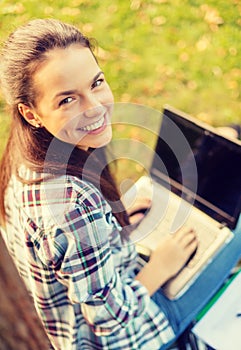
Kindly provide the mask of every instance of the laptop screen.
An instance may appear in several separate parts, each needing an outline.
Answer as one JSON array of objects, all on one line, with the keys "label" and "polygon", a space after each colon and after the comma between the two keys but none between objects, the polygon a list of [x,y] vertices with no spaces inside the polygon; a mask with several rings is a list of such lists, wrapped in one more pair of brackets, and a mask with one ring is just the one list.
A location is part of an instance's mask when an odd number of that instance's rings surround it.
[{"label": "laptop screen", "polygon": [[151,174],[161,183],[168,186],[174,192],[182,196],[187,200],[191,200],[194,205],[221,223],[227,224],[232,229],[235,227],[241,210],[241,144],[232,141],[216,133],[214,129],[180,112],[168,107],[163,112],[160,130],[155,150],[155,154],[151,168]]}]

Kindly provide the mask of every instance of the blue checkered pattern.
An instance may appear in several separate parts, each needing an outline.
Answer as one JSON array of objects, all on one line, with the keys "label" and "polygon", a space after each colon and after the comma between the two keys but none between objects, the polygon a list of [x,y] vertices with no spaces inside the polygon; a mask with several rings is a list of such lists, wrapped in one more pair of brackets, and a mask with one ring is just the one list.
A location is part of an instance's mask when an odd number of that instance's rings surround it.
[{"label": "blue checkered pattern", "polygon": [[[140,268],[134,244],[130,241],[124,243],[120,234],[121,228],[113,215],[109,205],[93,185],[72,176],[67,176],[47,180],[33,184],[23,184],[13,177],[10,182],[6,198],[7,214],[7,224],[5,238],[8,248],[27,287],[34,300],[35,305],[54,349],[65,350],[109,349],[134,350],[157,350],[165,343],[171,340],[174,334],[166,318],[159,308],[150,298],[145,288],[134,277]],[[36,175],[28,172],[29,179]]]}]

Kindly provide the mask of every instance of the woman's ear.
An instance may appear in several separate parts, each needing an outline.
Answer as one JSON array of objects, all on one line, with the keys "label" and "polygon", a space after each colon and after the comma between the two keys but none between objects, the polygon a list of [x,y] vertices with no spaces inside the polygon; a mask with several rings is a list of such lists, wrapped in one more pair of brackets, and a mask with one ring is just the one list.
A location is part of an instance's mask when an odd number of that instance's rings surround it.
[{"label": "woman's ear", "polygon": [[20,103],[19,102],[18,107],[19,112],[26,121],[33,126],[38,128],[42,126],[39,117],[35,111],[33,109],[26,105],[22,103]]}]

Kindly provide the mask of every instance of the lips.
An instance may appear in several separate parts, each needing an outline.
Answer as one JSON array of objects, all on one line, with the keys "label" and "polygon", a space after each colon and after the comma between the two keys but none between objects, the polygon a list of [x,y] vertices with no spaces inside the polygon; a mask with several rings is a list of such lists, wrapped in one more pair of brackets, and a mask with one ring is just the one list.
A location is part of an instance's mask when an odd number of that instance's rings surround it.
[{"label": "lips", "polygon": [[92,124],[85,126],[79,129],[86,132],[91,132],[96,130],[100,128],[104,125],[105,119],[104,115],[103,117],[102,117],[96,122]]}]

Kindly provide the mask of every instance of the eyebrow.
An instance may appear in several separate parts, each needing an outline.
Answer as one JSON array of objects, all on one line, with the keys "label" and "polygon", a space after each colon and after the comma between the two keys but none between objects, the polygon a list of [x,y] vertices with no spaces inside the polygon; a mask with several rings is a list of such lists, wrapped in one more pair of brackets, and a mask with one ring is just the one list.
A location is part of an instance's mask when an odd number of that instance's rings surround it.
[{"label": "eyebrow", "polygon": [[103,71],[99,71],[94,77],[92,81],[93,84],[97,79],[98,79],[101,74],[105,74],[104,73]]},{"label": "eyebrow", "polygon": [[[73,94],[74,94],[78,91],[76,90],[65,90],[67,91],[62,91],[58,93],[54,96],[54,100],[55,99],[61,96],[67,96]],[[92,80],[91,85],[98,79],[101,74],[105,74],[104,73],[103,71],[99,71],[94,77]]]}]

